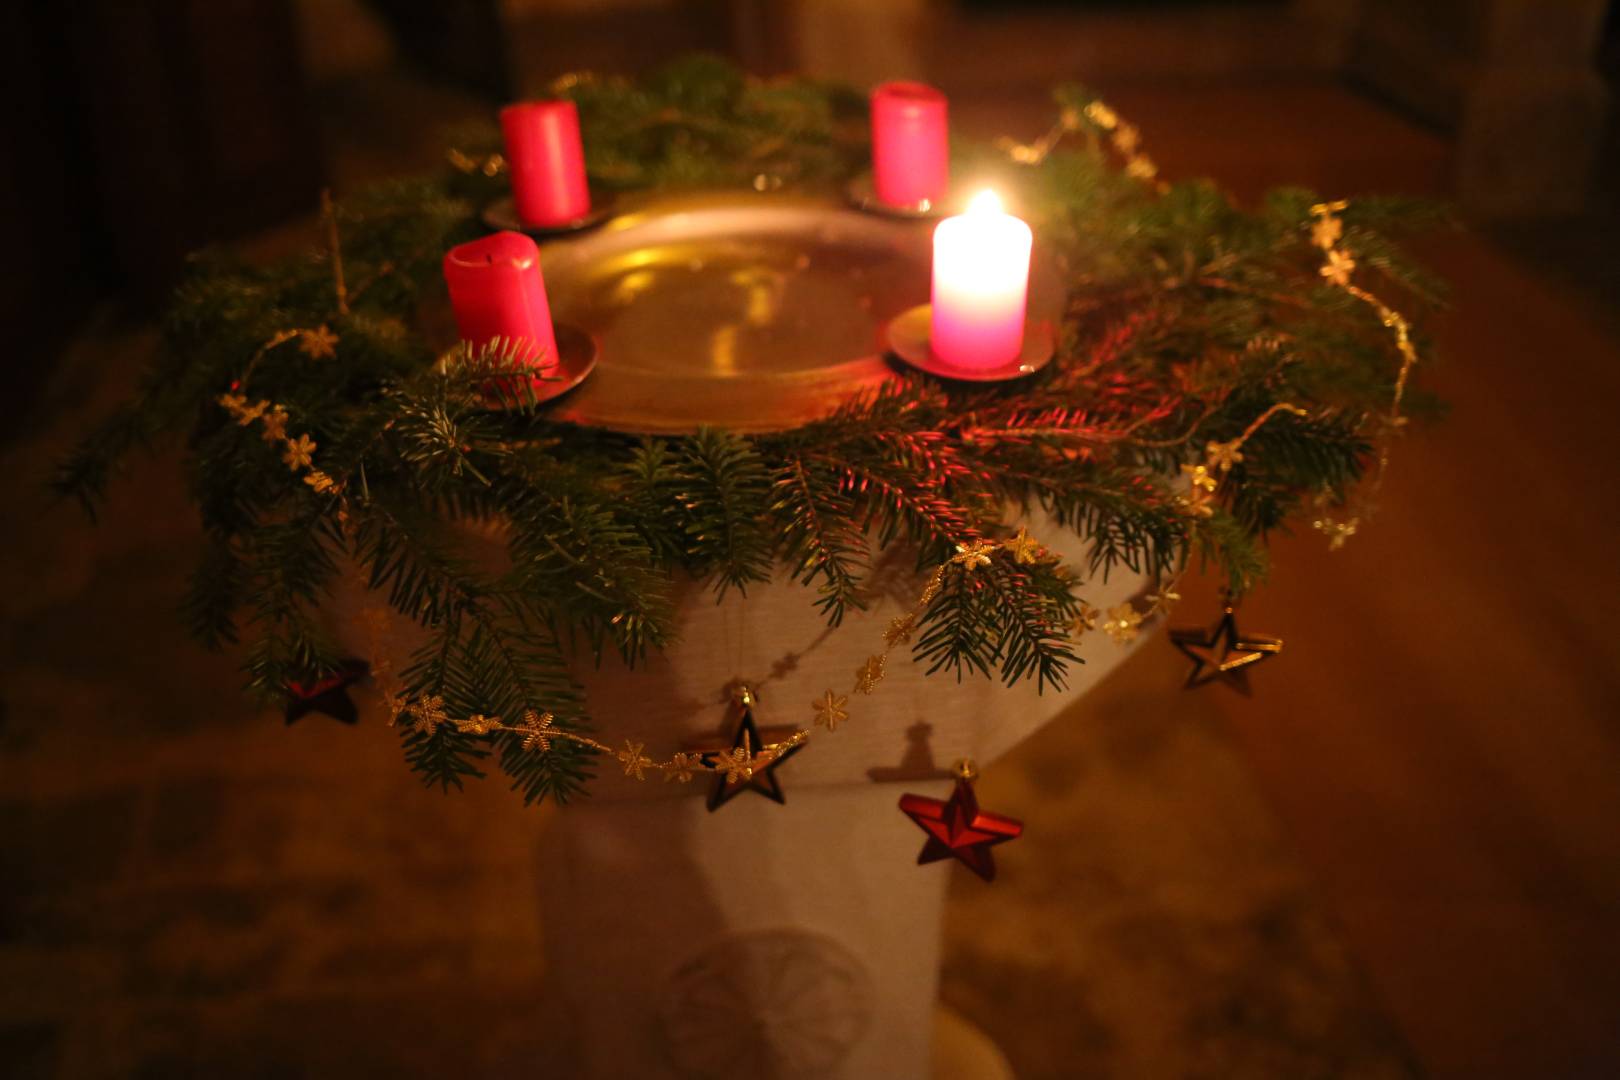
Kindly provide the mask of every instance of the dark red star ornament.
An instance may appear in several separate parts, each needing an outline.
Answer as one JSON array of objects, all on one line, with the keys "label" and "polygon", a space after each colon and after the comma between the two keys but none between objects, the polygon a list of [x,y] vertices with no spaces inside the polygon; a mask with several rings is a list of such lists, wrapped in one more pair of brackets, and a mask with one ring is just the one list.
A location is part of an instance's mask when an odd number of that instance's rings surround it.
[{"label": "dark red star ornament", "polygon": [[975,771],[969,763],[958,763],[955,788],[949,800],[941,800],[913,794],[901,795],[899,808],[929,836],[916,862],[920,865],[948,858],[956,859],[986,881],[994,880],[996,870],[990,847],[1019,837],[1023,830],[1022,821],[980,810],[971,783]]},{"label": "dark red star ornament", "polygon": [[[737,720],[730,746],[732,753],[742,752],[745,760],[750,759],[759,763],[750,765],[746,772],[733,777],[722,768],[717,770],[706,808],[712,813],[744,791],[753,791],[779,804],[785,804],[785,796],[774,770],[800,749],[802,745],[794,745],[778,753],[768,761],[762,761],[756,754],[766,743],[752,713],[758,699],[749,687],[739,684],[733,688],[733,707]],[[721,752],[714,750],[702,750],[699,755],[706,766],[714,769],[721,758]]]},{"label": "dark red star ornament", "polygon": [[1236,625],[1234,607],[1228,602],[1221,617],[1212,628],[1174,628],[1169,631],[1169,638],[1176,648],[1195,663],[1184,685],[1189,690],[1218,680],[1248,696],[1251,692],[1248,676],[1251,667],[1280,653],[1284,644],[1280,638],[1241,633]]},{"label": "dark red star ornament", "polygon": [[348,659],[339,662],[335,670],[312,683],[288,683],[284,722],[289,726],[309,713],[321,713],[348,725],[357,724],[358,711],[347,690],[369,673],[369,665],[364,660]]}]

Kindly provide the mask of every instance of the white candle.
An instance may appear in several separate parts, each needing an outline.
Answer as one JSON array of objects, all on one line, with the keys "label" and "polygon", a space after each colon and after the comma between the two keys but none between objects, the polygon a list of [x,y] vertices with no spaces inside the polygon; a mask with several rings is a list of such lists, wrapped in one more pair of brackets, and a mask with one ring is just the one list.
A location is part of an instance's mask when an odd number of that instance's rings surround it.
[{"label": "white candle", "polygon": [[1022,350],[1033,232],[1024,221],[1003,212],[1000,201],[992,191],[986,190],[973,198],[966,213],[941,221],[934,233],[932,285],[931,349],[945,364],[968,369],[984,369],[1014,362]]}]

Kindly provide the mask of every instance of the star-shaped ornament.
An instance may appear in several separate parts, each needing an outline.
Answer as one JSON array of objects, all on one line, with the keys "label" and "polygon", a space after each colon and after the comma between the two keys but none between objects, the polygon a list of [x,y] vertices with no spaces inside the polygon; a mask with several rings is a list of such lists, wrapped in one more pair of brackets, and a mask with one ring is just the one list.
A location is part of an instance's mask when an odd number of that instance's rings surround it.
[{"label": "star-shaped ornament", "polygon": [[1279,638],[1241,633],[1236,625],[1234,609],[1228,605],[1214,626],[1206,630],[1202,628],[1182,628],[1169,630],[1169,637],[1174,646],[1193,661],[1195,665],[1185,684],[1186,688],[1193,688],[1219,680],[1246,695],[1251,692],[1248,679],[1249,668],[1278,654],[1283,649],[1283,641]]},{"label": "star-shaped ornament", "polygon": [[954,791],[948,801],[912,794],[901,795],[899,808],[929,836],[917,860],[919,865],[954,857],[987,882],[995,878],[995,866],[990,847],[1019,837],[1023,829],[1022,821],[979,810],[970,780],[958,775]]},{"label": "star-shaped ornament", "polygon": [[778,751],[768,759],[762,758],[758,751],[768,744],[762,738],[753,716],[754,695],[745,689],[738,694],[734,707],[739,715],[729,750],[704,751],[699,755],[704,765],[717,770],[707,804],[708,810],[712,812],[743,792],[752,790],[780,804],[785,804],[785,798],[774,770],[800,749],[802,742]]},{"label": "star-shaped ornament", "polygon": [[348,725],[357,724],[358,710],[348,694],[348,689],[369,673],[369,666],[364,660],[350,659],[339,662],[334,672],[312,683],[289,683],[286,689],[285,724],[291,725],[309,713],[321,713]]}]

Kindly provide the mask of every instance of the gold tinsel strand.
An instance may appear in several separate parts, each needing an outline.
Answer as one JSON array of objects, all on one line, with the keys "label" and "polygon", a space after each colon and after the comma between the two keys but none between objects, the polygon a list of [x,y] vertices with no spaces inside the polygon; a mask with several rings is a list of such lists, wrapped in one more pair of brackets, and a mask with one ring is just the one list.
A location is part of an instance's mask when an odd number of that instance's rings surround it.
[{"label": "gold tinsel strand", "polygon": [[1323,251],[1322,278],[1373,308],[1385,328],[1391,331],[1401,361],[1383,427],[1375,442],[1376,466],[1373,478],[1360,494],[1348,518],[1341,520],[1327,513],[1332,496],[1325,492],[1317,501],[1318,516],[1312,526],[1328,538],[1330,550],[1337,550],[1356,533],[1362,520],[1374,516],[1389,465],[1391,441],[1406,423],[1403,413],[1404,398],[1412,370],[1420,360],[1411,338],[1411,326],[1406,318],[1371,292],[1355,284],[1351,277],[1357,266],[1353,255],[1341,246],[1344,232],[1340,214],[1350,206],[1347,200],[1312,205],[1311,243]]}]

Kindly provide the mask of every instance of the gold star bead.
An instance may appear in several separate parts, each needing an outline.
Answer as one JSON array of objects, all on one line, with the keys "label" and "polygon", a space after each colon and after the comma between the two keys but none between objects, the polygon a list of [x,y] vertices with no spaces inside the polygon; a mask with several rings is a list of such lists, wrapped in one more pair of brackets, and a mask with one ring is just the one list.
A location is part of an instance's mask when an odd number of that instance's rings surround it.
[{"label": "gold star bead", "polygon": [[616,756],[623,766],[625,775],[639,781],[644,779],[644,769],[654,763],[643,754],[644,744],[626,739],[624,750],[617,752]]},{"label": "gold star bead", "polygon": [[1028,536],[1026,527],[1021,526],[1016,536],[1003,542],[1003,547],[1011,552],[1016,562],[1023,565],[1031,565],[1037,562],[1042,546]]},{"label": "gold star bead", "polygon": [[330,476],[319,470],[313,470],[304,477],[304,482],[314,489],[315,493],[325,493],[337,489],[338,485],[332,480]]},{"label": "gold star bead", "polygon": [[1206,446],[1206,456],[1209,467],[1224,473],[1244,459],[1237,440],[1227,442],[1210,441]]},{"label": "gold star bead", "polygon": [[274,405],[261,418],[263,429],[260,436],[267,442],[274,443],[285,439],[288,414],[282,406]]},{"label": "gold star bead", "polygon": [[1185,513],[1192,517],[1199,518],[1209,518],[1213,516],[1214,510],[1209,492],[1200,487],[1195,487],[1188,495],[1177,498],[1177,506]]},{"label": "gold star bead", "polygon": [[816,724],[827,728],[829,732],[835,731],[838,724],[848,720],[847,697],[837,695],[831,690],[826,690],[822,698],[812,702]]},{"label": "gold star bead", "polygon": [[1068,626],[1070,637],[1076,640],[1080,639],[1086,633],[1096,629],[1099,612],[1082,600],[1078,612]]},{"label": "gold star bead", "polygon": [[1343,548],[1346,542],[1357,533],[1359,521],[1356,517],[1346,521],[1341,521],[1325,516],[1313,522],[1313,527],[1328,537],[1330,551],[1337,551]]},{"label": "gold star bead", "polygon": [[1201,489],[1212,494],[1219,484],[1217,479],[1205,464],[1182,464],[1181,471],[1189,476],[1195,489]]},{"label": "gold star bead", "polygon": [[752,779],[754,771],[754,757],[748,736],[745,731],[742,745],[717,752],[713,767],[715,771],[725,773],[726,783],[739,783]]},{"label": "gold star bead", "polygon": [[219,404],[234,416],[240,416],[246,405],[246,399],[245,395],[230,393],[220,395],[217,399]]},{"label": "gold star bead", "polygon": [[1347,287],[1350,283],[1350,278],[1357,265],[1354,258],[1342,250],[1336,249],[1327,252],[1325,264],[1319,269],[1319,274],[1329,282],[1341,287]]},{"label": "gold star bead", "polygon": [[972,571],[978,567],[989,565],[991,561],[989,553],[995,546],[985,541],[975,541],[968,545],[956,545],[957,554],[953,556],[952,561],[961,565],[968,571]]},{"label": "gold star bead", "polygon": [[388,715],[387,725],[391,727],[396,725],[400,717],[406,713],[410,707],[409,702],[403,697],[384,690],[383,695],[383,702]]},{"label": "gold star bead", "polygon": [[1139,634],[1139,627],[1143,616],[1128,602],[1110,608],[1107,613],[1107,618],[1103,625],[1103,629],[1116,643],[1123,644],[1133,641]]},{"label": "gold star bead", "polygon": [[323,325],[313,330],[308,329],[299,331],[299,350],[309,359],[325,359],[335,357],[337,344],[340,338],[327,327]]},{"label": "gold star bead", "polygon": [[1313,245],[1326,251],[1332,249],[1342,237],[1343,232],[1342,221],[1337,217],[1331,214],[1325,214],[1318,217],[1312,225],[1312,241]]},{"label": "gold star bead", "polygon": [[1138,129],[1133,125],[1121,122],[1113,133],[1112,140],[1116,148],[1123,154],[1128,157],[1136,153],[1140,146],[1140,134]]},{"label": "gold star bead", "polygon": [[1112,130],[1117,127],[1119,120],[1117,113],[1101,101],[1094,101],[1086,106],[1085,115],[1099,127],[1105,130]]},{"label": "gold star bead", "polygon": [[1163,586],[1155,593],[1150,595],[1146,598],[1151,605],[1150,609],[1151,613],[1166,612],[1176,603],[1180,601],[1181,596],[1169,586]]},{"label": "gold star bead", "polygon": [[861,667],[857,669],[855,691],[869,696],[884,676],[884,657],[880,655],[874,655],[869,657]]},{"label": "gold star bead", "polygon": [[677,751],[669,761],[660,766],[665,782],[675,780],[684,783],[691,781],[696,770],[702,766],[699,756]]},{"label": "gold star bead", "polygon": [[904,644],[909,642],[916,626],[917,617],[914,612],[893,618],[882,635],[885,645],[891,648],[899,644]]},{"label": "gold star bead", "polygon": [[998,140],[998,145],[1015,163],[1030,165],[1037,164],[1041,161],[1043,156],[1038,147],[1028,144],[1023,144],[1009,138]]},{"label": "gold star bead", "polygon": [[270,404],[267,400],[261,399],[251,405],[243,404],[236,412],[238,426],[247,426],[264,414]]},{"label": "gold star bead", "polygon": [[524,713],[522,721],[517,730],[523,736],[521,745],[524,751],[532,751],[538,749],[543,752],[550,752],[552,745],[552,741],[556,734],[553,714],[549,713],[537,714],[530,709]]},{"label": "gold star bead", "polygon": [[464,734],[485,735],[498,728],[500,723],[499,717],[488,717],[478,712],[466,718],[456,720],[455,724],[458,731]]},{"label": "gold star bead", "polygon": [[449,721],[442,697],[437,695],[425,695],[406,707],[405,712],[412,717],[414,730],[429,735],[435,734],[439,726]]},{"label": "gold star bead", "polygon": [[286,442],[283,455],[283,459],[289,469],[296,471],[300,469],[309,467],[312,463],[312,454],[318,445],[306,434],[302,434],[295,439],[291,439]]},{"label": "gold star bead", "polygon": [[1127,163],[1125,171],[1128,176],[1138,179],[1150,180],[1156,177],[1158,172],[1157,166],[1151,158],[1145,154],[1133,158]]}]

